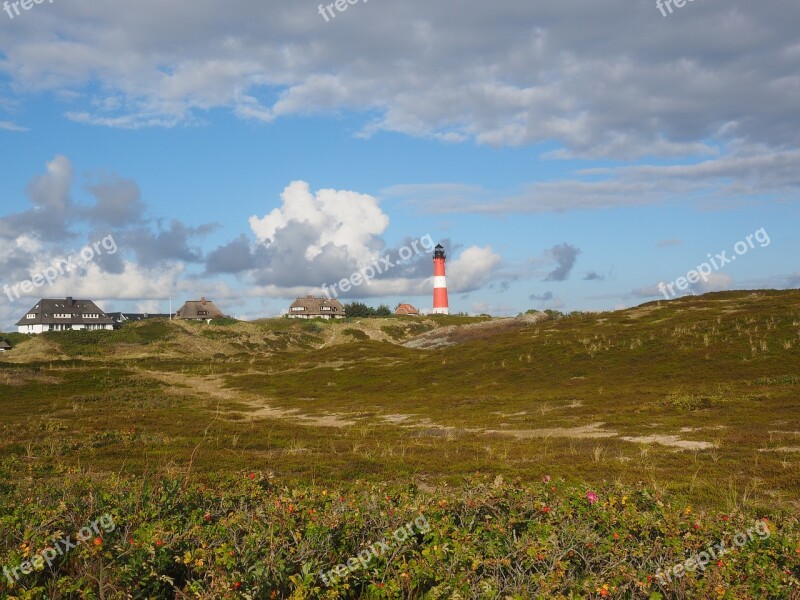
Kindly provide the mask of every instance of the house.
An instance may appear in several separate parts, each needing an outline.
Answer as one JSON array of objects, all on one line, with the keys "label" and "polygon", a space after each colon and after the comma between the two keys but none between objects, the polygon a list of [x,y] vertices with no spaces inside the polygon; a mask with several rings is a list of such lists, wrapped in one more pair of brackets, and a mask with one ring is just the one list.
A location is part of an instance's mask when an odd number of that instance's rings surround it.
[{"label": "house", "polygon": [[127,322],[134,322],[151,319],[169,319],[173,316],[169,314],[134,313],[127,313],[116,312],[112,313],[107,313],[109,317],[111,317],[117,329]]},{"label": "house", "polygon": [[289,318],[304,319],[322,318],[323,319],[340,319],[345,318],[345,310],[341,302],[335,299],[317,298],[309,294],[306,298],[299,298],[294,301],[290,307],[287,315]]},{"label": "house", "polygon": [[38,334],[49,331],[86,330],[113,330],[113,320],[105,313],[91,300],[76,300],[71,297],[63,299],[42,299],[21,319],[16,323],[19,333],[30,334]]},{"label": "house", "polygon": [[11,350],[13,348],[12,347],[8,342],[4,340],[0,340],[0,353],[3,353]]},{"label": "house", "polygon": [[226,316],[211,300],[207,300],[204,296],[198,301],[187,301],[175,314],[175,319],[194,320],[202,320],[209,321],[216,318],[221,318]]},{"label": "house", "polygon": [[410,304],[402,303],[404,304],[399,304],[395,311],[395,315],[400,316],[418,316],[421,314],[417,308]]}]

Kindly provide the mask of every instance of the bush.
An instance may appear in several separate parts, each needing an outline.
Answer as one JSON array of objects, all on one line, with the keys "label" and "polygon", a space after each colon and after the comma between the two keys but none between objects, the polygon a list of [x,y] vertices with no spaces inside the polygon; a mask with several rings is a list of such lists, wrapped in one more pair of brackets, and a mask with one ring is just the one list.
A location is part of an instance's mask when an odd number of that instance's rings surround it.
[{"label": "bush", "polygon": [[361,341],[368,340],[369,337],[364,331],[351,328],[348,328],[343,331],[343,335],[348,335],[352,337],[356,340]]}]

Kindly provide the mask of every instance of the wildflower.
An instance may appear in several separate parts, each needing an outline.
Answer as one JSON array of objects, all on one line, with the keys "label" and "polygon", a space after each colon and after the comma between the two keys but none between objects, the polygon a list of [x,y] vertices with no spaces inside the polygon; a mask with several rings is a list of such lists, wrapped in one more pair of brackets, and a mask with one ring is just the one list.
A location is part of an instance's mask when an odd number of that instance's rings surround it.
[{"label": "wildflower", "polygon": [[251,480],[255,479],[255,473],[251,473],[250,472],[249,477]]},{"label": "wildflower", "polygon": [[550,482],[551,481],[551,477],[548,475],[547,475],[543,477],[542,482],[545,483],[545,484]]},{"label": "wildflower", "polygon": [[693,526],[693,527],[695,530],[699,530],[700,529],[700,525],[699,523],[695,523]]},{"label": "wildflower", "polygon": [[101,546],[102,544],[102,538],[98,537],[96,537],[93,541],[94,545],[97,546]]},{"label": "wildflower", "polygon": [[204,520],[207,522],[211,520],[211,515],[210,513],[206,513],[204,516]]},{"label": "wildflower", "polygon": [[541,509],[541,512],[545,513],[545,514],[550,512],[551,509],[547,506],[543,506]]},{"label": "wildflower", "polygon": [[241,582],[238,582],[238,581],[234,583],[233,587],[237,590],[241,588]]},{"label": "wildflower", "polygon": [[692,509],[691,506],[687,506],[684,511],[685,515],[689,515],[692,513]]},{"label": "wildflower", "polygon": [[722,515],[721,518],[723,521],[727,521],[729,520],[729,516],[725,515]]},{"label": "wildflower", "polygon": [[598,500],[598,498],[597,494],[592,491],[588,491],[590,492],[587,492],[586,497],[590,505],[594,505]]},{"label": "wildflower", "polygon": [[618,533],[616,532],[614,532],[613,535],[613,539],[615,540],[619,540],[620,537]]},{"label": "wildflower", "polygon": [[717,566],[719,567],[723,567],[724,566],[724,562],[722,560],[718,560],[717,562]]}]

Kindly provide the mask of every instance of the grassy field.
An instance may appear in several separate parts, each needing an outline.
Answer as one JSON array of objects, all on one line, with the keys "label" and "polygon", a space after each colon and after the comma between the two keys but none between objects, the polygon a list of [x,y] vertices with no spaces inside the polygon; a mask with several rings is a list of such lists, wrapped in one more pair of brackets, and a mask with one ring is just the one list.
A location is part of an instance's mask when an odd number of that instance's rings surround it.
[{"label": "grassy field", "polygon": [[[0,360],[0,566],[20,563],[32,543],[108,511],[121,525],[108,540],[14,583],[13,597],[114,597],[132,588],[131,597],[479,597],[484,598],[571,597],[797,597],[800,490],[800,292],[726,292],[645,305],[625,311],[565,316],[531,314],[515,319],[449,317],[299,322],[284,319],[204,324],[156,321],[137,323],[115,332],[69,332],[36,337],[6,336],[17,346]],[[647,578],[700,548],[762,518],[770,519],[773,535],[736,552],[746,566],[722,566],[663,584]],[[314,575],[424,512],[432,527],[391,559],[363,569],[331,588]],[[585,501],[587,490],[599,496],[597,504]],[[443,543],[460,550],[437,555]],[[330,502],[345,497],[349,510]]]}]

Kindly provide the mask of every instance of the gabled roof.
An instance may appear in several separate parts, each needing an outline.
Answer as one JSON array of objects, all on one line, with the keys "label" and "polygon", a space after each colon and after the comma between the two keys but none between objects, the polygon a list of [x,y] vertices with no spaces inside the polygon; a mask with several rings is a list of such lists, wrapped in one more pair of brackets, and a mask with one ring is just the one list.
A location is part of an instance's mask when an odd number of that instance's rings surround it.
[{"label": "gabled roof", "polygon": [[[90,324],[113,324],[113,320],[91,300],[78,300],[68,297],[64,299],[42,299],[17,322],[17,326],[41,324],[47,325],[54,324],[69,324],[73,325]],[[85,316],[90,314],[99,315],[95,318],[89,318]],[[70,316],[56,318],[56,314]],[[35,315],[29,319],[28,315]]]},{"label": "gabled roof", "polygon": [[8,342],[4,340],[0,340],[0,349],[8,350],[13,348],[12,347]]},{"label": "gabled roof", "polygon": [[405,303],[399,305],[395,311],[395,315],[418,315],[419,311],[417,308],[410,304]]},{"label": "gabled roof", "polygon": [[[310,295],[304,298],[298,298],[291,304],[289,314],[338,314],[345,315],[345,310],[341,302],[335,299],[317,298]],[[305,308],[303,311],[293,310],[300,308]],[[323,310],[323,307],[327,307],[331,310]]]},{"label": "gabled roof", "polygon": [[223,317],[225,316],[221,310],[210,300],[206,300],[204,297],[200,300],[194,301],[188,301],[176,312],[175,319],[211,319]]}]

